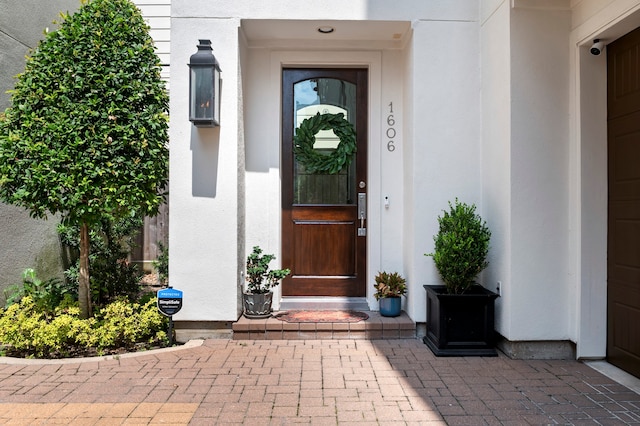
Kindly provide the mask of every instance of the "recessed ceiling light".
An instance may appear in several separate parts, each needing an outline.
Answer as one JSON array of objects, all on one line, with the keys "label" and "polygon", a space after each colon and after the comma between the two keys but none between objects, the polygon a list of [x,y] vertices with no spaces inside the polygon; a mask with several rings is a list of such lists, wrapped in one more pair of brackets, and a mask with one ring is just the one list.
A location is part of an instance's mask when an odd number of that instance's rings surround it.
[{"label": "recessed ceiling light", "polygon": [[335,30],[335,28],[330,26],[323,26],[318,28],[317,27],[317,31],[323,34],[329,34],[334,32]]}]

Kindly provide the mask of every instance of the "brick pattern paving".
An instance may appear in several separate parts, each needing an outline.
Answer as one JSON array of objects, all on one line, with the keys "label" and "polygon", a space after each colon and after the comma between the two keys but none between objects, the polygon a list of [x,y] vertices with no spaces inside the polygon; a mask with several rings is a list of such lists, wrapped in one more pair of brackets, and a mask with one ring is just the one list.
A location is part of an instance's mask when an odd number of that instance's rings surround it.
[{"label": "brick pattern paving", "polygon": [[496,358],[435,358],[421,341],[414,339],[394,340],[307,340],[289,341],[267,340],[206,340],[200,347],[98,361],[54,363],[50,362],[18,363],[4,360],[0,365],[0,424],[185,424],[202,425],[225,424],[278,425],[295,424],[447,424],[451,425],[640,424],[640,396],[581,363],[574,361],[532,361],[512,360],[502,355]]},{"label": "brick pattern paving", "polygon": [[276,319],[272,317],[265,319],[248,319],[243,316],[233,324],[233,340],[299,340],[358,339],[362,340],[391,339],[407,339],[416,337],[416,325],[404,311],[399,317],[383,317],[377,312],[371,311],[367,320],[350,323],[290,323]]}]

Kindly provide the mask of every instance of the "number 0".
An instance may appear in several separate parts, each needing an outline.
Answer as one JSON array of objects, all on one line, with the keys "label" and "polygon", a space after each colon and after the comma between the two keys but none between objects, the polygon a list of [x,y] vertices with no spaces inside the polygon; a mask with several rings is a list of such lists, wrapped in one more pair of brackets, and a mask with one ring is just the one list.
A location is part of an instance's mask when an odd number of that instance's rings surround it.
[{"label": "number 0", "polygon": [[394,128],[388,128],[386,132],[386,134],[387,138],[391,139],[395,138],[396,134],[396,132]]}]

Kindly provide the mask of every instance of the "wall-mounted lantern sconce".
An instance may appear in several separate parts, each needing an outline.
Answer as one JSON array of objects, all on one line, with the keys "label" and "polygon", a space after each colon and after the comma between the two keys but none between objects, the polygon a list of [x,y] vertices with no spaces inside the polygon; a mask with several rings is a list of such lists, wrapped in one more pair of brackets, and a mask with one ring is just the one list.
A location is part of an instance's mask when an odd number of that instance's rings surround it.
[{"label": "wall-mounted lantern sconce", "polygon": [[218,62],[212,52],[211,41],[200,39],[197,47],[198,51],[190,57],[189,67],[190,69],[190,75],[189,88],[190,92],[189,105],[189,119],[195,126],[202,127],[212,127],[219,126],[220,120],[220,70]]}]

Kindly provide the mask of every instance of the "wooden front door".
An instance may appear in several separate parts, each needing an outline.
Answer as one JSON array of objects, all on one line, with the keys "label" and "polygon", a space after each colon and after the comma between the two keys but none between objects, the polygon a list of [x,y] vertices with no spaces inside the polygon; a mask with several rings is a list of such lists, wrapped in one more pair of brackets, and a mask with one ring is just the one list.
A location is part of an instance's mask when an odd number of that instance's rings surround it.
[{"label": "wooden front door", "polygon": [[609,201],[608,225],[607,332],[607,357],[609,362],[635,375],[640,377],[640,28],[607,46],[608,78],[608,184]]},{"label": "wooden front door", "polygon": [[[291,275],[284,280],[282,286],[282,296],[335,296],[358,297],[366,294],[367,161],[368,72],[364,69],[283,69],[282,81],[282,265],[292,270]],[[304,120],[317,115],[341,114],[355,132],[356,152],[350,158],[350,162],[337,170],[326,171],[310,171],[309,162],[294,153],[294,136]],[[333,129],[317,131],[313,145],[313,154],[330,156],[342,142]]]}]

